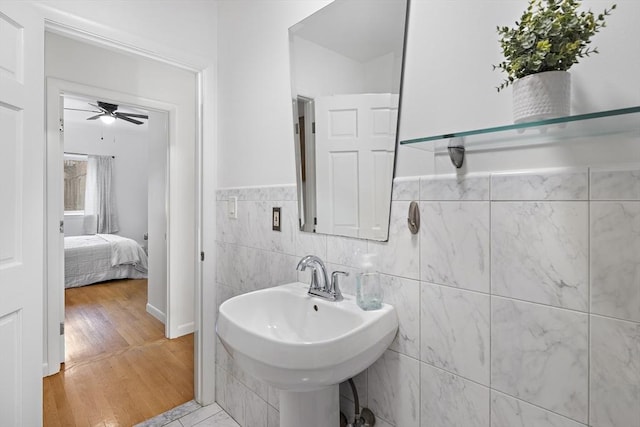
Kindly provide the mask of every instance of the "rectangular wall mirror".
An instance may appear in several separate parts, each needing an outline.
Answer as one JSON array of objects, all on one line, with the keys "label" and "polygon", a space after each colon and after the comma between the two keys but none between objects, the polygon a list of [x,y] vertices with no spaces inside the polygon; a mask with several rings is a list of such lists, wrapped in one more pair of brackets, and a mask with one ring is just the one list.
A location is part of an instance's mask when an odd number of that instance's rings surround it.
[{"label": "rectangular wall mirror", "polygon": [[336,0],[289,29],[293,119],[295,131],[295,146],[300,230],[305,231],[383,241],[388,239],[391,194],[394,171],[408,9],[408,0]]}]

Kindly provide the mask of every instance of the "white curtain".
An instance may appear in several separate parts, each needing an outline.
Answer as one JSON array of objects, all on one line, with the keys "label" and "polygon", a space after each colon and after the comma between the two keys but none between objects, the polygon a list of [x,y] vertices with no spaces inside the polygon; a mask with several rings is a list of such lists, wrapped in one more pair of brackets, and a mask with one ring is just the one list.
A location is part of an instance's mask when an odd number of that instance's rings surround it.
[{"label": "white curtain", "polygon": [[97,156],[92,155],[88,156],[86,185],[85,196],[85,215],[97,215],[97,232],[104,234],[116,233],[119,229],[116,206],[112,183],[113,167],[113,158],[110,156]]}]

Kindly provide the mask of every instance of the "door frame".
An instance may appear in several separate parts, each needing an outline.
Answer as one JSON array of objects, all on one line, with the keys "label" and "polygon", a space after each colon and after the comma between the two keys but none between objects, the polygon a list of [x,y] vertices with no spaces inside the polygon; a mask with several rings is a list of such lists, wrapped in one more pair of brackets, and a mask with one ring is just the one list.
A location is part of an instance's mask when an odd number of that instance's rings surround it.
[{"label": "door frame", "polygon": [[[65,312],[64,293],[64,274],[63,267],[64,253],[62,240],[63,234],[59,229],[59,223],[62,213],[62,171],[60,165],[64,153],[63,134],[61,130],[63,114],[60,98],[65,95],[78,95],[141,108],[147,110],[154,110],[168,113],[169,129],[175,128],[175,116],[178,111],[177,105],[146,99],[133,95],[49,77],[46,80],[46,125],[47,129],[46,148],[46,184],[45,193],[46,201],[45,210],[46,260],[45,323],[44,327],[46,360],[43,370],[45,376],[57,373],[65,359],[64,335],[60,334],[60,329],[55,327],[59,323],[64,323]],[[171,132],[168,132],[166,149],[166,183],[165,191],[166,247],[170,247],[171,233],[169,218],[170,195],[168,185],[170,174],[170,152],[169,148],[172,138]],[[165,336],[169,335],[168,327],[170,319],[169,303],[165,308]],[[167,261],[167,302],[169,298],[170,263]]]},{"label": "door frame", "polygon": [[[108,28],[107,33],[111,32],[112,38],[99,35],[106,30],[103,26],[50,9],[45,7],[44,27],[46,31],[77,39],[83,42],[150,59],[191,71],[196,74],[197,84],[195,97],[198,104],[196,111],[196,144],[195,148],[196,172],[195,242],[197,254],[203,253],[203,236],[215,234],[215,225],[204,230],[203,224],[204,210],[211,210],[210,203],[203,198],[204,188],[215,188],[216,179],[214,174],[212,184],[204,186],[203,179],[203,155],[205,151],[210,155],[216,153],[216,139],[213,139],[212,147],[203,150],[203,128],[215,125],[216,119],[205,119],[203,115],[203,106],[210,106],[215,113],[215,103],[205,96],[205,86],[210,92],[214,87],[216,75],[214,65],[193,57],[174,60],[164,55],[151,52],[126,41],[119,41],[114,38],[121,34]],[[215,308],[215,290],[210,285],[204,290],[205,275],[210,280],[215,277],[215,263],[204,269],[202,259],[196,259],[194,267],[195,273],[194,306],[195,323],[194,356],[194,390],[195,400],[204,405],[213,403],[215,399],[215,335],[213,323],[209,325],[211,316],[209,312]],[[58,318],[51,322],[52,314],[50,308],[60,311],[60,297],[49,295],[48,272],[45,272],[45,297],[43,309],[45,317],[43,339],[45,345],[43,363],[44,376],[50,374],[52,360],[59,361],[60,349]],[[214,262],[215,254],[212,247],[208,263]],[[45,228],[45,237],[50,231]],[[207,299],[203,299],[203,294],[207,294]],[[71,21],[73,25],[63,22]],[[53,345],[52,351],[48,350]]]}]

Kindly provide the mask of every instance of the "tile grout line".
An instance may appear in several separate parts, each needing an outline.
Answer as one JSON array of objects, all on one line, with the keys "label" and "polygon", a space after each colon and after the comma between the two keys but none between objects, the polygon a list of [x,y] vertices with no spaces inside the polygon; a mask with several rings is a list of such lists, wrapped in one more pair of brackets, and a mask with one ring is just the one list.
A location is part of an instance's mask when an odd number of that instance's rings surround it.
[{"label": "tile grout line", "polygon": [[579,421],[568,416],[547,408],[536,403],[531,402],[522,398],[499,389],[488,386],[460,375],[438,366],[436,366],[428,362],[421,362],[421,365],[424,364],[434,369],[456,377],[458,379],[472,383],[488,390],[490,395],[494,392],[508,397],[515,400],[536,408],[540,410],[572,421],[581,425],[581,426],[588,427],[588,425],[581,421]]},{"label": "tile grout line", "polygon": [[488,264],[489,272],[489,332],[489,409],[489,425],[492,425],[492,409],[493,403],[492,396],[493,392],[492,383],[492,354],[493,332],[493,286],[492,267],[493,259],[492,246],[493,225],[492,227],[493,211],[492,189],[493,185],[493,175],[489,174],[489,187],[488,191],[489,205],[489,238],[488,242],[489,250],[489,266]]},{"label": "tile grout line", "polygon": [[[423,370],[422,361],[423,356],[422,352],[422,309],[423,293],[424,291],[421,280],[422,276],[422,239],[421,237],[423,233],[422,229],[423,225],[422,224],[417,234],[418,245],[418,286],[419,290],[418,301],[418,339],[419,343],[418,350],[418,376],[418,399],[419,405],[417,415],[418,421],[418,425],[423,425],[422,420],[422,377],[423,379],[422,370]],[[422,219],[423,209],[423,203],[421,199],[422,191],[422,179],[418,179],[418,192],[417,196],[418,211],[420,215],[420,219]]]},{"label": "tile grout line", "polygon": [[587,218],[587,288],[587,310],[588,314],[587,331],[587,413],[586,415],[587,425],[591,425],[591,350],[592,346],[591,337],[591,327],[592,313],[591,296],[592,292],[591,279],[592,272],[591,271],[591,252],[592,247],[591,234],[591,210],[592,202],[591,173],[592,167],[587,167],[587,195],[588,199]]}]

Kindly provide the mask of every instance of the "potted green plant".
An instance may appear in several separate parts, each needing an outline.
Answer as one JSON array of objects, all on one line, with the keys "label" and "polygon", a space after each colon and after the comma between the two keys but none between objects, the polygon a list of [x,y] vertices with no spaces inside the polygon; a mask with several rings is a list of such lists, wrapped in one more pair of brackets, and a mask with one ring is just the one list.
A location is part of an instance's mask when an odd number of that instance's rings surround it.
[{"label": "potted green plant", "polygon": [[616,8],[615,4],[597,15],[590,11],[578,11],[582,0],[529,0],[528,7],[514,27],[497,27],[501,49],[505,59],[492,67],[506,73],[507,77],[497,88],[498,92],[513,84],[514,122],[520,122],[570,115],[570,75],[567,71],[582,58],[598,53],[597,48],[590,47],[591,39],[601,28],[606,27],[605,19]]}]

